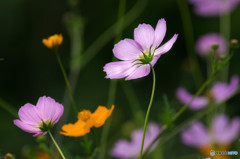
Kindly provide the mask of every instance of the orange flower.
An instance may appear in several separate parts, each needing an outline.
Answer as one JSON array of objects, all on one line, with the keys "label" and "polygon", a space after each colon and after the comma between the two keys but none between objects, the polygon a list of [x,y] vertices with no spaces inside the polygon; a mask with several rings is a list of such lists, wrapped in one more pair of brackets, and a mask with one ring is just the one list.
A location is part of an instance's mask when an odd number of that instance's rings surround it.
[{"label": "orange flower", "polygon": [[76,123],[72,124],[71,123],[63,125],[62,130],[64,130],[59,133],[67,136],[77,137],[82,136],[90,132],[90,130],[92,127],[96,127],[97,128],[102,126],[105,122],[107,118],[111,115],[114,108],[114,105],[111,105],[113,106],[109,109],[103,106],[98,106],[98,107],[93,114],[88,110],[84,110],[78,113],[78,120]]},{"label": "orange flower", "polygon": [[57,34],[53,35],[49,37],[47,38],[49,39],[43,39],[42,42],[47,48],[51,49],[55,47],[58,47],[60,44],[61,46],[61,44],[63,40],[62,34]]}]

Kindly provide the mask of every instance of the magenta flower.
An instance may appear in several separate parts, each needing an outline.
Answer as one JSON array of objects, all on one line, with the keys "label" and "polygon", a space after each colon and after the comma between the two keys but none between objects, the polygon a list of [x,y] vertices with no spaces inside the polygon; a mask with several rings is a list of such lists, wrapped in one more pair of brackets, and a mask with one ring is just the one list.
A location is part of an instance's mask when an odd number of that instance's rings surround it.
[{"label": "magenta flower", "polygon": [[124,39],[119,42],[114,46],[113,51],[115,57],[123,61],[110,62],[104,66],[104,70],[107,74],[106,78],[114,79],[127,78],[124,80],[128,80],[140,78],[146,76],[150,73],[150,63],[153,67],[161,55],[169,51],[179,35],[176,34],[167,42],[163,45],[159,47],[165,35],[166,31],[166,22],[164,19],[160,19],[154,31],[152,26],[148,24],[140,24],[134,31],[134,40],[130,39]]},{"label": "magenta flower", "polygon": [[218,46],[218,50],[217,48],[216,52],[218,56],[225,55],[226,53],[227,48],[227,44],[224,38],[220,35],[216,33],[211,33],[200,37],[197,41],[196,44],[196,50],[199,55],[204,57],[205,56],[210,53],[213,52],[212,46],[217,44]]},{"label": "magenta flower", "polygon": [[45,135],[49,129],[53,127],[58,121],[62,115],[64,110],[64,107],[60,104],[50,97],[42,96],[44,97],[40,97],[35,107],[34,105],[33,105],[29,103],[26,104],[20,108],[18,113],[20,120],[17,120],[19,119],[14,120],[14,124],[20,128],[24,131],[31,133],[35,133],[33,136],[35,137],[41,135]]},{"label": "magenta flower", "polygon": [[194,7],[195,13],[201,16],[208,17],[220,16],[220,15],[233,11],[237,6],[240,1],[238,0],[189,0],[190,3],[194,5]]},{"label": "magenta flower", "polygon": [[191,124],[188,128],[183,131],[181,135],[183,143],[190,146],[195,147],[200,149],[215,145],[216,144],[220,146],[229,145],[238,137],[240,128],[240,119],[238,118],[233,118],[231,122],[226,116],[222,115],[218,115],[216,116],[215,116],[212,122],[211,127],[209,130],[200,122],[197,121]]},{"label": "magenta flower", "polygon": [[[139,154],[141,148],[141,144],[143,133],[143,129],[138,129],[133,132],[131,138],[132,141],[128,141],[123,139],[118,141],[114,146],[110,154],[114,157],[127,159],[132,158],[136,158],[140,155]],[[157,124],[153,123],[149,123],[148,126],[146,133],[145,141],[144,145],[143,152],[145,152],[152,142],[158,135],[160,133],[161,129]],[[157,143],[152,147],[151,151],[152,150],[156,147]]]},{"label": "magenta flower", "polygon": [[[221,82],[217,82],[213,85],[212,89],[209,92],[208,91],[206,96],[199,96],[194,99],[191,103],[189,107],[189,108],[197,110],[203,108],[208,105],[209,101],[212,100],[217,103],[220,103],[228,99],[235,93],[238,88],[239,83],[239,79],[237,76],[233,76],[231,79],[229,84],[228,84]],[[186,89],[182,87],[181,87],[177,89],[176,94],[177,98],[183,103],[186,104],[190,101],[193,96],[192,94],[188,93]]]}]

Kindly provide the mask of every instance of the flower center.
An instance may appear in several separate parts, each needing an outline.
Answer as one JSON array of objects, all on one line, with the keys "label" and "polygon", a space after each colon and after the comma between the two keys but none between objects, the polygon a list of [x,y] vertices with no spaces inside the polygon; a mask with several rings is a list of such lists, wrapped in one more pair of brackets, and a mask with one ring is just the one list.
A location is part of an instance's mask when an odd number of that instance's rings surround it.
[{"label": "flower center", "polygon": [[38,128],[43,132],[45,132],[51,129],[52,127],[52,121],[50,120],[46,120],[48,121],[43,121],[39,123],[39,127]]},{"label": "flower center", "polygon": [[82,111],[78,113],[78,119],[86,122],[86,121],[90,119],[92,113],[88,110],[82,110]]},{"label": "flower center", "polygon": [[141,52],[143,53],[139,55],[139,57],[138,62],[139,60],[141,64],[150,64],[150,63],[153,59],[154,55],[155,54],[151,53],[151,50],[150,52],[148,48],[145,52]]},{"label": "flower center", "polygon": [[205,94],[205,96],[211,100],[215,99],[214,98],[214,95],[212,91],[207,91]]}]

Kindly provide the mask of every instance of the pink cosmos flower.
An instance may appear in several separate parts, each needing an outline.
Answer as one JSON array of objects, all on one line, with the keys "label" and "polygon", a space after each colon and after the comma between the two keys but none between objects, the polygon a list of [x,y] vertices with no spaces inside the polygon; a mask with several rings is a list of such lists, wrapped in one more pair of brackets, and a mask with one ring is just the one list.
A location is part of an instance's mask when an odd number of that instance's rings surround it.
[{"label": "pink cosmos flower", "polygon": [[202,123],[197,121],[191,124],[188,128],[183,131],[181,135],[183,143],[190,146],[195,147],[199,149],[210,147],[216,144],[220,146],[224,146],[229,145],[238,137],[240,128],[240,119],[238,118],[233,118],[231,122],[226,116],[222,115],[218,115],[216,116],[215,116],[212,122],[210,130],[207,129]]},{"label": "pink cosmos flower", "polygon": [[44,97],[40,97],[35,107],[34,105],[33,105],[29,103],[26,104],[20,108],[18,113],[20,120],[17,120],[19,119],[14,120],[14,124],[20,128],[24,131],[31,133],[35,133],[33,136],[35,137],[41,135],[45,135],[49,129],[53,127],[54,124],[56,124],[62,115],[64,110],[64,107],[60,104],[50,97],[42,96]]},{"label": "pink cosmos flower", "polygon": [[161,55],[169,51],[179,35],[176,34],[167,42],[163,45],[159,47],[165,35],[166,31],[166,22],[164,19],[160,19],[157,24],[155,31],[152,26],[148,24],[140,24],[134,31],[134,40],[130,39],[124,39],[119,42],[114,46],[113,51],[115,57],[123,61],[110,62],[104,66],[104,70],[107,74],[106,78],[114,79],[127,78],[124,80],[128,80],[140,78],[146,76],[150,73],[150,65],[154,66],[157,61]]},{"label": "pink cosmos flower", "polygon": [[227,48],[227,44],[225,40],[220,34],[214,33],[211,33],[204,35],[199,38],[196,43],[196,49],[197,53],[201,56],[205,56],[210,53],[213,52],[212,46],[217,44],[218,46],[218,50],[217,48],[216,52],[218,56],[225,55],[226,53]]},{"label": "pink cosmos flower", "polygon": [[[118,141],[114,146],[110,154],[114,157],[127,159],[132,158],[138,158],[139,152],[140,152],[142,139],[143,133],[143,129],[138,129],[133,132],[131,137],[131,141],[128,141],[123,139]],[[148,126],[146,133],[144,146],[143,151],[144,152],[145,152],[152,142],[157,136],[160,133],[161,129],[157,124],[153,123],[149,123]],[[151,151],[152,150],[156,147],[157,143],[152,147]]]},{"label": "pink cosmos flower", "polygon": [[[189,107],[189,108],[197,110],[203,108],[208,105],[209,101],[212,100],[217,103],[220,103],[226,100],[232,96],[236,91],[238,88],[239,83],[239,79],[237,76],[233,76],[231,79],[229,84],[228,84],[221,82],[217,82],[213,85],[212,89],[208,92],[206,96],[199,96],[194,99],[191,103]],[[186,89],[182,87],[181,87],[177,89],[176,94],[177,97],[182,103],[187,104],[192,99],[193,95],[189,93],[188,93]]]},{"label": "pink cosmos flower", "polygon": [[195,13],[201,16],[208,17],[220,16],[221,15],[229,12],[234,10],[237,6],[240,1],[238,0],[189,0],[190,3],[194,5],[195,11]]}]

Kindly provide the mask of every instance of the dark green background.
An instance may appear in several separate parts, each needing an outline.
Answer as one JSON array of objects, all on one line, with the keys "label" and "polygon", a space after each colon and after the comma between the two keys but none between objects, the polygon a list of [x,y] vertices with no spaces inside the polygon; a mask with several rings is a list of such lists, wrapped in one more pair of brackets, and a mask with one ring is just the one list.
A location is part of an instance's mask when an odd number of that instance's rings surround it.
[{"label": "dark green background", "polygon": [[[0,0],[0,58],[4,58],[4,61],[0,61],[0,97],[6,101],[18,110],[22,106],[27,102],[35,104],[40,96],[46,95],[55,99],[56,101],[61,102],[64,94],[65,84],[55,56],[53,53],[43,46],[41,40],[55,33],[63,33],[64,40],[59,50],[61,58],[68,73],[69,70],[69,55],[71,43],[65,26],[63,20],[63,16],[71,10],[66,0]],[[178,33],[179,37],[171,50],[160,58],[155,66],[157,79],[156,86],[156,92],[153,106],[150,117],[151,121],[159,122],[161,113],[164,108],[161,95],[166,94],[172,103],[171,107],[176,111],[182,106],[176,99],[175,94],[176,88],[181,85],[193,86],[191,92],[197,91],[193,83],[193,79],[188,69],[186,48],[185,41],[179,9],[177,1],[173,0],[166,1],[153,0],[149,0],[145,9],[139,17],[132,23],[123,30],[122,38],[133,38],[133,30],[141,23],[151,24],[154,28],[159,18],[165,18],[167,25],[167,32],[164,41],[165,42],[172,37],[174,33]],[[103,71],[103,66],[112,60],[112,51],[114,43],[114,37],[98,53],[81,71],[75,93],[76,102],[79,109],[89,109],[94,110],[99,105],[107,105],[108,93],[110,80],[104,78],[106,74]],[[86,0],[81,2],[77,8],[85,23],[83,39],[83,53],[100,34],[117,21],[118,7],[118,0],[104,0],[100,1],[92,0]],[[0,155],[10,152],[18,156],[25,145],[38,145],[31,134],[24,132],[13,124],[14,117],[0,107]],[[132,112],[126,97],[120,85],[118,83],[116,98],[114,103],[116,106],[112,120],[112,125],[110,133],[109,148],[122,135],[126,137],[134,127],[129,127],[125,131],[124,123],[132,120]],[[189,6],[193,25],[195,40],[201,35],[212,32],[219,32],[219,18],[208,18],[200,17],[194,14],[192,6]],[[133,87],[139,100],[142,109],[146,111],[150,96],[152,84],[152,75],[136,80],[128,81]],[[231,15],[231,38],[240,38],[240,24],[239,20],[240,12],[239,6]],[[239,107],[240,103],[239,95],[230,100],[227,109],[227,113],[231,116],[239,115],[240,110]],[[230,67],[230,75],[235,74],[240,75],[239,63],[240,55],[238,50],[232,60]],[[178,136],[166,146],[166,152],[176,148],[176,142],[180,146],[179,136]],[[184,147],[171,154],[173,156],[185,155],[189,152],[188,147]],[[203,59],[199,58],[200,68],[205,75],[205,63]],[[126,11],[130,10],[136,1],[127,1],[126,7]],[[67,144],[79,145],[75,140],[64,137]],[[72,146],[76,154],[82,149]],[[102,128],[98,128],[97,134],[100,138]],[[69,118],[69,122],[73,122],[75,118]]]}]

